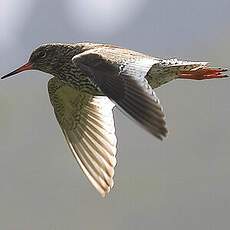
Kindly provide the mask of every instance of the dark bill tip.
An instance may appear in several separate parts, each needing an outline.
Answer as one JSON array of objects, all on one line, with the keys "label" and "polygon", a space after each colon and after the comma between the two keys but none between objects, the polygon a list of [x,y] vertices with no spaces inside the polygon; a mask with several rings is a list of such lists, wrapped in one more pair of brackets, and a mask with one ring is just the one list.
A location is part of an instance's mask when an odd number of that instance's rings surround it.
[{"label": "dark bill tip", "polygon": [[2,77],[1,78],[1,79],[5,79],[6,78],[14,75],[27,70],[31,70],[32,68],[32,64],[28,62],[28,63],[25,64],[17,69]]}]

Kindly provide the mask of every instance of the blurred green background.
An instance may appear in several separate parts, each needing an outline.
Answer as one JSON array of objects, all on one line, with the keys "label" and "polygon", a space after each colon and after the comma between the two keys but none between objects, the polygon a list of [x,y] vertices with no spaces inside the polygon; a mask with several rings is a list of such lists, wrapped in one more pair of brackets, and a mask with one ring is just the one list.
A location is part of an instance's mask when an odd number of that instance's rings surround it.
[{"label": "blurred green background", "polygon": [[[103,200],[83,175],[66,144],[60,129],[54,117],[47,93],[47,83],[50,76],[40,72],[30,71],[0,82],[0,228],[6,230],[44,230],[101,229],[114,230],[119,229],[196,230],[229,229],[230,223],[230,120],[229,79],[202,81],[176,80],[156,90],[166,113],[169,135],[163,142],[159,142],[115,109],[115,118],[118,140],[118,163],[115,176],[115,185],[108,197]],[[191,1],[181,0],[58,0],[53,1],[37,0],[0,0],[0,74],[4,75],[27,61],[32,50],[43,43],[54,42],[75,42],[86,41],[111,43],[160,57],[176,57],[190,60],[209,61],[215,66],[219,65],[230,68],[230,0],[195,0]]]}]

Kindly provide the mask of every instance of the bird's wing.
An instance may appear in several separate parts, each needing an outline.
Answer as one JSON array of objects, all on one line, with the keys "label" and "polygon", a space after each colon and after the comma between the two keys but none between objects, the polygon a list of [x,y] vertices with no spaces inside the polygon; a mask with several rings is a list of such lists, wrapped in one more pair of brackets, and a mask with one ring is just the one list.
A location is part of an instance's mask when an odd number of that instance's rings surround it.
[{"label": "bird's wing", "polygon": [[[163,111],[158,99],[145,78],[146,74],[153,64],[153,60],[143,56],[136,55],[137,53],[130,54],[123,50],[116,51],[115,49],[110,50],[102,49],[97,49],[93,50],[87,51],[76,56],[72,59],[76,66],[81,69],[102,92],[112,100],[114,101],[116,105],[123,110],[141,125],[146,130],[161,140],[167,133]],[[122,51],[125,55],[121,55]]]},{"label": "bird's wing", "polygon": [[90,181],[102,196],[104,196],[109,192],[113,185],[114,168],[116,164],[116,144],[117,140],[116,137],[112,110],[114,105],[107,97],[101,96],[93,96],[78,90],[62,82],[55,77],[48,82],[48,89],[51,103],[52,103],[56,117],[61,127],[70,148],[74,156],[77,160],[80,166]]}]

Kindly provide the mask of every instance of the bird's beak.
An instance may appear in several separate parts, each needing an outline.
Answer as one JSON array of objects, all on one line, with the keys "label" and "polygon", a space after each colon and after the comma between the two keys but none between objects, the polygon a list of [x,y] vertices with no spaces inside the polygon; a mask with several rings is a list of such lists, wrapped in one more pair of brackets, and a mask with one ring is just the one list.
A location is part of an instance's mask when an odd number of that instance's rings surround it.
[{"label": "bird's beak", "polygon": [[1,78],[1,79],[5,79],[6,78],[14,75],[27,70],[31,70],[33,66],[32,63],[29,62],[23,65],[17,69],[2,77]]}]

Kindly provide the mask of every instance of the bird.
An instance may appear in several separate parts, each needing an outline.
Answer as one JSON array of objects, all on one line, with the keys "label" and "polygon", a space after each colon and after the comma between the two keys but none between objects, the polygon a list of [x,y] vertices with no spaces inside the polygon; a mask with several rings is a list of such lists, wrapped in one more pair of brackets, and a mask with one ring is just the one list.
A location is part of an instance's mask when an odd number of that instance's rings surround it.
[{"label": "bird", "polygon": [[167,135],[168,131],[162,106],[154,91],[157,88],[175,79],[185,79],[200,80],[229,77],[225,73],[228,69],[220,68],[210,67],[208,62],[192,61],[184,61],[176,58],[166,59],[156,57],[114,45],[106,44],[99,44],[87,42],[70,44],[54,43],[41,45],[33,51],[27,63],[17,69],[2,77],[4,79],[27,70],[38,70],[46,73],[52,76],[48,82],[48,91],[51,103],[53,107],[55,115],[70,149],[87,178],[100,194],[103,198],[109,193],[114,184],[114,171],[116,164],[117,142],[113,114],[114,107],[116,107],[152,135],[161,140]]}]

